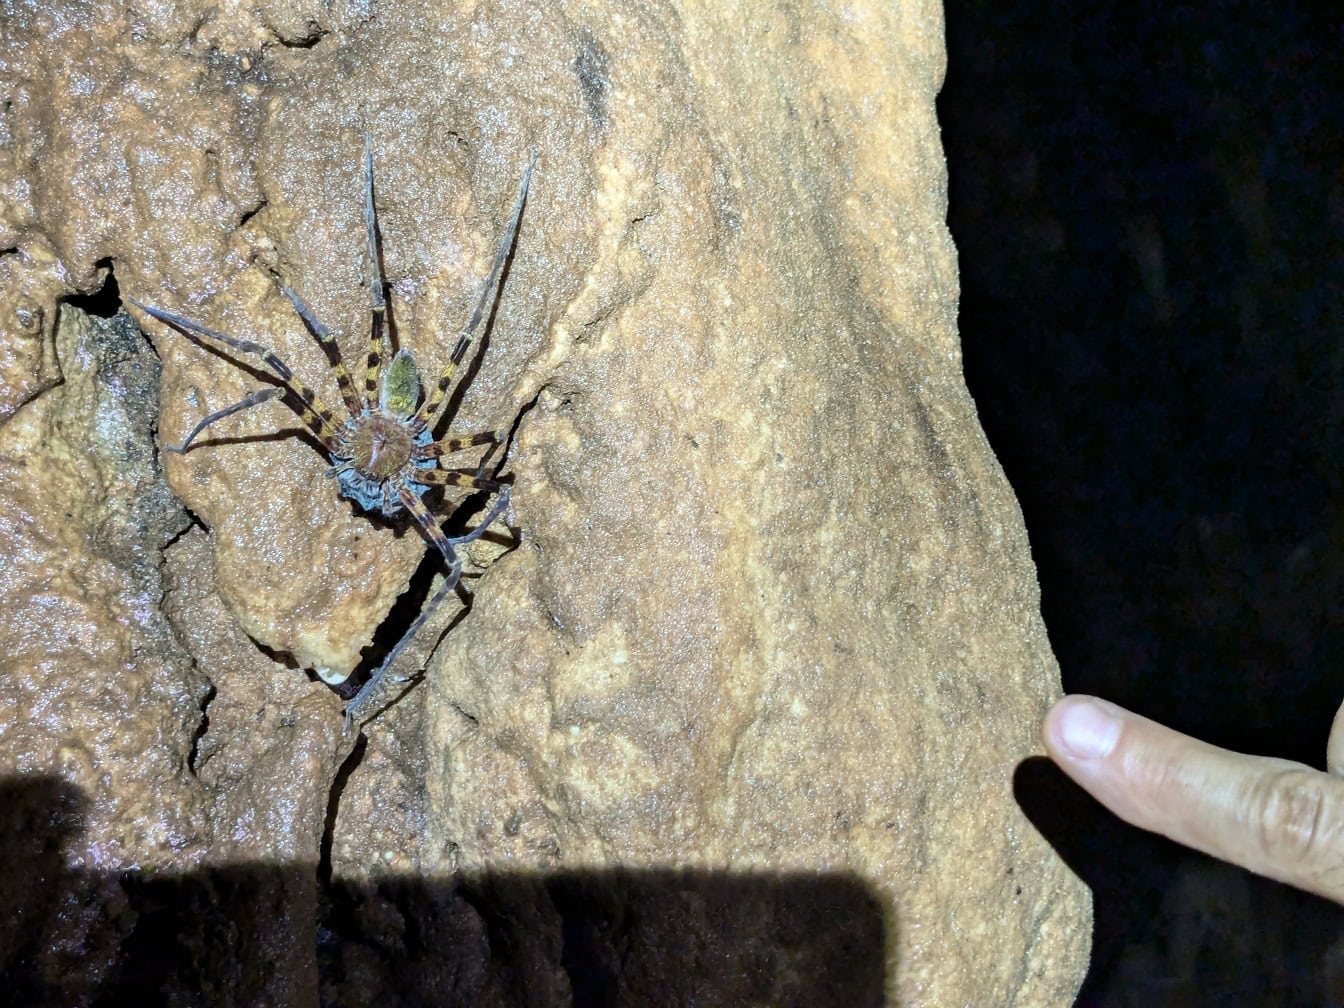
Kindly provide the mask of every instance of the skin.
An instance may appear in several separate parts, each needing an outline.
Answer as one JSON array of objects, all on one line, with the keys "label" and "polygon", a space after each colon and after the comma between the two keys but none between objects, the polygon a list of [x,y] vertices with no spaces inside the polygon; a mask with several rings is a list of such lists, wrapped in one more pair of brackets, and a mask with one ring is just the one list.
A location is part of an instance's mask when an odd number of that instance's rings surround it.
[{"label": "skin", "polygon": [[1211,746],[1095,697],[1066,695],[1048,712],[1041,734],[1049,755],[1065,773],[1121,819],[1252,871],[1344,904],[1344,707],[1336,714],[1327,746],[1327,774],[1292,761],[1239,754]]}]

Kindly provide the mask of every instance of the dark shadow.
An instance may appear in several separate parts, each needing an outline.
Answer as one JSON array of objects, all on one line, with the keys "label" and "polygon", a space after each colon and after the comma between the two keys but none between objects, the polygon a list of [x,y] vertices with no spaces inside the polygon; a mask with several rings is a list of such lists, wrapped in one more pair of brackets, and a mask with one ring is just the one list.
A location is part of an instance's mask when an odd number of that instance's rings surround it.
[{"label": "dark shadow", "polygon": [[1093,858],[1089,849],[1091,838],[1110,832],[1117,822],[1110,813],[1070,779],[1051,761],[1044,757],[1031,757],[1018,765],[1013,780],[1014,796],[1025,815],[1047,840],[1066,865],[1095,891],[1097,882]]},{"label": "dark shadow", "polygon": [[1014,795],[1023,812],[1073,873],[1089,887],[1094,901],[1093,956],[1089,978],[1080,994],[1079,1005],[1094,1003],[1082,995],[1097,996],[1096,978],[1112,973],[1116,948],[1122,948],[1127,928],[1138,924],[1132,919],[1136,913],[1152,914],[1170,880],[1173,867],[1183,853],[1175,844],[1119,821],[1045,757],[1033,757],[1019,764],[1013,779]]},{"label": "dark shadow", "polygon": [[38,998],[50,980],[44,971],[49,965],[57,980],[60,976],[60,957],[49,955],[49,936],[60,927],[62,912],[71,896],[70,875],[64,865],[64,848],[82,829],[87,803],[80,791],[55,777],[9,778],[0,783],[0,862],[6,869],[0,872],[0,956],[4,956],[0,997],[15,1005],[46,1003]]},{"label": "dark shadow", "polygon": [[783,875],[658,870],[488,874],[465,880],[391,876],[373,885],[320,884],[316,864],[228,866],[172,876],[66,867],[61,848],[78,832],[85,799],[53,777],[0,780],[0,852],[11,869],[0,882],[0,1001],[37,1008],[62,1005],[187,1005],[470,1006],[779,1005],[858,1008],[883,1005],[888,924],[877,896],[854,876],[817,874]]},{"label": "dark shadow", "polygon": [[[234,435],[226,434],[198,436],[188,448],[188,455],[195,450],[235,445],[274,443],[291,439],[301,441],[319,455],[325,457],[325,450],[314,434],[306,428],[291,426],[278,426],[274,431],[244,435]],[[282,397],[278,401],[284,404],[287,409],[291,409],[287,398]]]},{"label": "dark shadow", "polygon": [[122,308],[119,285],[114,272],[114,264],[111,258],[103,258],[93,264],[97,270],[106,270],[102,283],[97,290],[87,294],[70,295],[62,299],[63,303],[79,309],[91,316],[104,319],[109,319],[115,316]]},{"label": "dark shadow", "polygon": [[[1021,503],[1041,586],[1041,608],[1067,691],[1099,694],[1218,746],[1322,765],[1331,718],[1344,696],[1338,671],[1344,628],[1344,359],[1339,352],[1344,236],[1338,151],[1344,148],[1344,89],[1337,8],[1292,2],[1258,9],[1230,2],[1079,5],[1040,0],[956,0],[945,5],[949,76],[937,104],[949,169],[949,225],[958,249],[965,377],[983,427]],[[1250,877],[1113,822],[1080,838],[1078,867],[1096,893],[1097,935],[1083,1004],[1164,1006],[1342,1004],[1340,959],[1310,961],[1329,935],[1344,943],[1344,920],[1304,894]],[[1209,965],[1221,948],[1240,960],[1218,980]]]}]

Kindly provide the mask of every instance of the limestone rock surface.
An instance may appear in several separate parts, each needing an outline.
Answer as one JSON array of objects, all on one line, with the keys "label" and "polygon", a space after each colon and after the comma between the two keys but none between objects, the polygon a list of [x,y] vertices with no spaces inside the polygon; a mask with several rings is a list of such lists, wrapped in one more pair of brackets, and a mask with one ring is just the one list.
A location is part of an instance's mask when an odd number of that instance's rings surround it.
[{"label": "limestone rock surface", "polygon": [[[944,63],[938,5],[494,4],[278,0],[252,5],[56,2],[7,7],[0,28],[0,469],[0,563],[7,653],[0,666],[0,769],[13,793],[7,827],[41,818],[54,897],[14,882],[5,897],[47,922],[5,962],[41,1003],[92,1003],[112,990],[178,1003],[275,1003],[1068,1005],[1086,966],[1088,896],[1016,807],[1011,781],[1057,688],[1022,519],[960,378],[956,273],[934,103]],[[186,456],[158,454],[207,414],[262,386],[264,375],[139,314],[157,357],[116,307],[126,295],[272,347],[336,411],[342,406],[326,360],[277,288],[294,285],[361,371],[368,324],[360,159],[369,133],[394,336],[431,375],[442,367],[485,277],[529,151],[541,152],[523,224],[496,309],[453,406],[453,431],[509,430],[502,474],[515,485],[509,532],[472,544],[464,592],[410,649],[426,678],[354,740],[340,736],[340,699],[309,670],[363,673],[429,572],[415,527],[368,517],[338,496],[315,443],[276,401],[222,421]],[[434,505],[452,529],[471,522],[450,494]],[[72,294],[109,316],[87,320]]]}]

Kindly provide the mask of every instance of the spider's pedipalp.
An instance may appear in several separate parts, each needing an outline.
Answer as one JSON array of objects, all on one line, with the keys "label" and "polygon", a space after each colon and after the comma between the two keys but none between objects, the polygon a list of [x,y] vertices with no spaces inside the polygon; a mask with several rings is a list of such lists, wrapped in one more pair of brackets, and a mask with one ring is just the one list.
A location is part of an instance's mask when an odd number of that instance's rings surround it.
[{"label": "spider's pedipalp", "polygon": [[310,332],[322,347],[332,367],[343,402],[353,418],[361,414],[363,407],[342,357],[337,341],[331,333],[316,317],[296,292],[288,286],[281,284],[280,288],[290,301]]},{"label": "spider's pedipalp", "polygon": [[380,372],[386,304],[380,257],[378,251],[378,229],[373,194],[373,165],[371,136],[365,132],[365,189],[364,212],[366,230],[371,316],[371,324],[365,383],[365,398],[368,409],[373,410],[377,400]]},{"label": "spider's pedipalp", "polygon": [[494,295],[505,264],[513,247],[530,183],[530,178],[539,153],[533,149],[524,173],[509,223],[495,256],[491,270],[483,287],[478,303],[451,354],[449,362],[429,397],[417,413],[414,421],[418,426],[432,427],[457,368],[463,359]]},{"label": "spider's pedipalp", "polygon": [[[241,352],[258,356],[276,376],[295,401],[291,405],[302,421],[319,440],[328,452],[336,450],[339,444],[335,418],[312,389],[296,378],[290,368],[270,349],[260,344],[226,335],[187,318],[143,303],[128,297],[129,302],[160,321],[188,332],[215,340]],[[226,415],[256,403],[245,400],[220,415]]]},{"label": "spider's pedipalp", "polygon": [[173,453],[185,454],[196,437],[206,428],[217,421],[238,412],[283,396],[285,390],[275,387],[267,387],[245,397],[237,403],[211,413],[199,421],[179,446],[164,445],[162,450]]}]

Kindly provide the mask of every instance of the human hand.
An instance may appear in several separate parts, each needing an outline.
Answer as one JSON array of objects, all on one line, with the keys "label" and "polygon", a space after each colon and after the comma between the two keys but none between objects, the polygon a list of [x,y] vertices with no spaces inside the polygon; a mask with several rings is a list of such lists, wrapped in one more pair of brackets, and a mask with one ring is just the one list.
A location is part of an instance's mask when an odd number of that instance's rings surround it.
[{"label": "human hand", "polygon": [[1269,877],[1344,904],[1344,707],[1336,714],[1327,746],[1327,774],[1288,760],[1237,754],[1193,739],[1103,700],[1079,695],[1063,697],[1047,714],[1041,736],[1052,759],[1072,779],[1123,820]]}]

